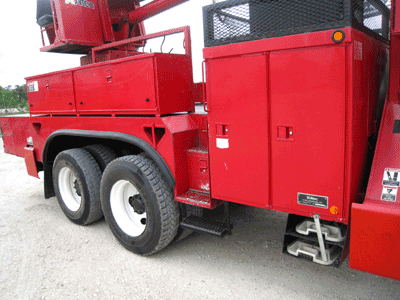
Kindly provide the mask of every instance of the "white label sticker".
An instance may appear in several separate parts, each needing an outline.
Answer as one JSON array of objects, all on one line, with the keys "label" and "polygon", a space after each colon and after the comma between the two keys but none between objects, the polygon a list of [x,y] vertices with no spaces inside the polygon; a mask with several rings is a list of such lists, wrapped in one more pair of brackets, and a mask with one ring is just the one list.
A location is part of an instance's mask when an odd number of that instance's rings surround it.
[{"label": "white label sticker", "polygon": [[382,192],[381,200],[389,201],[394,202],[396,201],[398,188],[396,187],[394,187],[384,186]]},{"label": "white label sticker", "polygon": [[217,148],[224,149],[228,149],[229,147],[229,139],[217,138],[216,139],[216,144]]},{"label": "white label sticker", "polygon": [[356,41],[354,43],[354,59],[360,61],[362,61],[363,55],[362,50],[363,52],[362,45],[363,47],[362,42]]},{"label": "white label sticker", "polygon": [[28,92],[35,92],[39,91],[38,82],[39,81],[36,81],[28,83]]},{"label": "white label sticker", "polygon": [[382,185],[386,186],[395,187],[399,187],[400,185],[400,171],[399,169],[395,169],[387,168],[384,171]]}]

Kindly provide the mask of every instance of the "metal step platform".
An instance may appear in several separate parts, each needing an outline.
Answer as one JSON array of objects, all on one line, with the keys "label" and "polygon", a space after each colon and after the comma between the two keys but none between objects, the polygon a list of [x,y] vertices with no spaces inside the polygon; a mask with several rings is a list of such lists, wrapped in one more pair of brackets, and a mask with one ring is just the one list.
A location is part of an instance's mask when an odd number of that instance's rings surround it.
[{"label": "metal step platform", "polygon": [[338,259],[341,254],[341,250],[340,247],[331,245],[326,248],[326,260],[324,261],[319,245],[314,243],[306,242],[300,240],[296,240],[291,244],[287,248],[287,252],[292,255],[303,258],[312,260],[314,262],[323,265],[332,265]]},{"label": "metal step platform", "polygon": [[213,219],[196,216],[193,214],[186,214],[186,216],[180,224],[181,228],[187,229],[195,231],[202,233],[210,234],[221,238],[228,234],[228,235],[232,235],[231,234],[232,227],[230,219],[230,202],[223,202],[224,208],[224,221],[215,220]]},{"label": "metal step platform", "polygon": [[[322,234],[327,241],[337,242],[339,243],[344,241],[345,237],[342,233],[341,227],[337,226],[333,226],[325,224],[321,224],[321,230]],[[296,228],[296,232],[303,235],[309,235],[312,233],[317,234],[316,224],[312,221],[306,220],[297,225]]]},{"label": "metal step platform", "polygon": [[181,222],[180,225],[183,228],[192,230],[197,232],[209,234],[216,236],[221,238],[230,233],[230,228],[226,226],[228,225],[225,223],[221,222],[202,218],[191,215],[190,215]]},{"label": "metal step platform", "polygon": [[346,242],[347,230],[347,226],[343,224],[339,224],[335,222],[322,221],[319,219],[319,215],[315,214],[314,219],[296,215],[289,215],[284,240],[283,252],[304,259],[323,265],[340,266],[347,254],[348,247]]},{"label": "metal step platform", "polygon": [[223,202],[219,200],[213,199],[211,197],[209,193],[205,193],[192,190],[188,191],[175,197],[176,201],[184,203],[201,207],[209,209],[213,209],[222,204]]}]

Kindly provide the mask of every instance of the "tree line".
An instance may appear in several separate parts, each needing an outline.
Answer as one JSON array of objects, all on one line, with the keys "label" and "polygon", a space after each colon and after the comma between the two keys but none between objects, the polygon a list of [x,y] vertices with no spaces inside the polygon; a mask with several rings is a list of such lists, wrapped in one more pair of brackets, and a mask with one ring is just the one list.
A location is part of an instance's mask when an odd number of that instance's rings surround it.
[{"label": "tree line", "polygon": [[14,88],[10,85],[6,87],[1,87],[0,85],[0,109],[6,109],[15,108],[19,110],[20,111],[26,111],[28,108],[28,100],[26,86],[25,84],[23,85],[15,85]]}]

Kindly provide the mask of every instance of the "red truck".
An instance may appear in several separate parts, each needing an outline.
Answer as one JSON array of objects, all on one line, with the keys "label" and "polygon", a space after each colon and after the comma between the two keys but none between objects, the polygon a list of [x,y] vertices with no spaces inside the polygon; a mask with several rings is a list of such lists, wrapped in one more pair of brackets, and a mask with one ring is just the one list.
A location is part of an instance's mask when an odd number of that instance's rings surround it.
[{"label": "red truck", "polygon": [[[231,233],[230,202],[289,213],[283,241],[283,252],[324,265],[339,266],[350,252],[350,264],[352,268],[400,280],[400,248],[396,246],[400,236],[400,202],[397,198],[400,181],[400,125],[399,86],[400,10],[394,0],[312,0],[306,1],[230,0],[203,7],[204,41],[203,83],[193,83],[190,29],[185,27],[147,35],[142,21],[187,0],[155,0],[141,7],[140,0],[38,0],[37,21],[41,29],[43,44],[41,51],[83,55],[80,67],[26,78],[30,117],[4,117],[0,119],[5,151],[25,158],[28,174],[37,177],[39,171],[44,171],[44,196],[48,198],[56,196],[65,215],[76,224],[87,225],[104,217],[117,240],[127,249],[138,254],[149,255],[161,250],[179,236],[184,228],[221,236]],[[146,41],[174,34],[183,34],[183,54],[166,53],[160,52],[145,52]],[[211,218],[204,212],[223,206],[224,220]]]}]

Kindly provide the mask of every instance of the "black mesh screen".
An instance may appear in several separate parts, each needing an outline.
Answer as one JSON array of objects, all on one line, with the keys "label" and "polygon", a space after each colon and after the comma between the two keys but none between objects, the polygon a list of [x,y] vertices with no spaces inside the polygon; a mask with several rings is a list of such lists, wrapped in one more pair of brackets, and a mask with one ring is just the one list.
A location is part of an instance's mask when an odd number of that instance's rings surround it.
[{"label": "black mesh screen", "polygon": [[203,14],[205,47],[220,45],[273,37],[352,26],[369,33],[375,37],[388,40],[389,36],[390,6],[390,0],[263,0],[232,0],[210,5],[203,8]]}]

